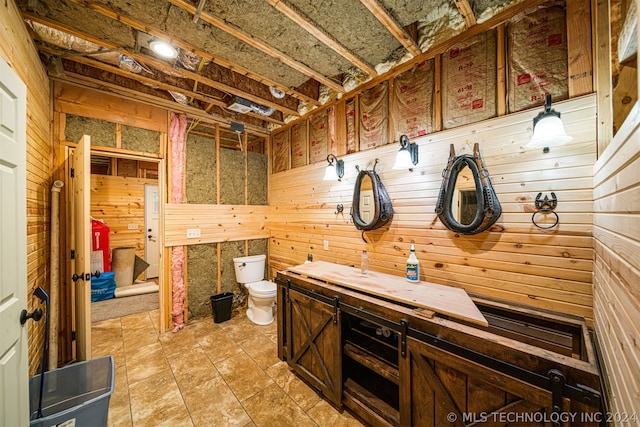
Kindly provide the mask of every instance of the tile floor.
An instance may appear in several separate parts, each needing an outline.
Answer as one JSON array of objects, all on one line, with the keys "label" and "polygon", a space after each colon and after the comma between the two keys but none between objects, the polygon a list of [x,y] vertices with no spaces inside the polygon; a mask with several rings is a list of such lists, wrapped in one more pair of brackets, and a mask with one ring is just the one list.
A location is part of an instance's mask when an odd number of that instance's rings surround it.
[{"label": "tile floor", "polygon": [[362,426],[359,422],[346,412],[340,413],[292,373],[287,364],[277,358],[277,335],[275,322],[268,326],[258,326],[249,321],[243,313],[235,312],[229,321],[215,324],[211,318],[199,319],[191,322],[176,334],[169,331],[161,335],[158,331],[158,310],[149,312],[98,322],[92,325],[93,357],[113,354],[115,361],[115,389],[109,404],[109,426],[348,426]]}]

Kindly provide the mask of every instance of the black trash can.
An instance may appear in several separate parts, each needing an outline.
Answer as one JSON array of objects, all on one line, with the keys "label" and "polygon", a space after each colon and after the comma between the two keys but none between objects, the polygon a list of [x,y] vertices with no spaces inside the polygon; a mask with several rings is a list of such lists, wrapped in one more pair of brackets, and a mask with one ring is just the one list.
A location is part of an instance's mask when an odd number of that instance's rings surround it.
[{"label": "black trash can", "polygon": [[229,320],[231,317],[231,312],[234,293],[230,292],[226,292],[220,294],[214,295],[210,297],[214,322],[219,323]]}]

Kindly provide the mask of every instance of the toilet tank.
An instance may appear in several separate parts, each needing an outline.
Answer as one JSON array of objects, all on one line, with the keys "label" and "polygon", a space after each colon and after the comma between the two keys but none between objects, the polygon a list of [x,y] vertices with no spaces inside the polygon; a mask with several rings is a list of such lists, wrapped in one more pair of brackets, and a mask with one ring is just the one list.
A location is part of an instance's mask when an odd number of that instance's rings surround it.
[{"label": "toilet tank", "polygon": [[233,258],[235,269],[236,281],[243,284],[257,282],[264,279],[266,255],[262,254],[252,256]]}]

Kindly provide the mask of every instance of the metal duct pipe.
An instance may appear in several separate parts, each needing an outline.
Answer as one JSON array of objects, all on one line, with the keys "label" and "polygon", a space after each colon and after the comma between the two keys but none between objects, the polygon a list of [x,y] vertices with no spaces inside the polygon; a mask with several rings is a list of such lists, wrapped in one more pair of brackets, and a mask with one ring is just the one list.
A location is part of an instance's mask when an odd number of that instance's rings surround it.
[{"label": "metal duct pipe", "polygon": [[55,180],[51,189],[51,225],[50,248],[50,298],[49,305],[50,315],[49,334],[48,369],[51,370],[57,369],[58,359],[58,329],[59,271],[59,248],[60,244],[59,239],[59,230],[60,226],[59,211],[59,200],[61,189],[64,185],[63,181]]}]

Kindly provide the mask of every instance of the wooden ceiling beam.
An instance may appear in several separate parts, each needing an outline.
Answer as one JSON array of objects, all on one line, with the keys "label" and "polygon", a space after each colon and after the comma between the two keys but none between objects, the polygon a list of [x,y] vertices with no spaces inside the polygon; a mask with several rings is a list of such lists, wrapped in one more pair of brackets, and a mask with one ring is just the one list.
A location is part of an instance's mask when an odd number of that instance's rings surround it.
[{"label": "wooden ceiling beam", "polygon": [[[163,90],[177,92],[209,104],[211,106],[226,107],[226,103],[216,98],[196,92],[177,86],[162,82],[159,80],[151,78],[125,70],[113,65],[104,63],[86,56],[72,55],[64,58],[64,59],[94,68],[137,81],[138,83]],[[275,119],[267,116],[263,116],[256,113],[249,113],[245,114],[237,113],[241,116],[244,115],[265,121],[280,125],[285,123],[281,120]],[[65,53],[46,46],[38,45],[37,47],[39,51],[52,55],[61,56]],[[64,78],[59,79],[64,80]]]},{"label": "wooden ceiling beam", "polygon": [[[282,91],[306,102],[310,102],[315,105],[320,105],[318,101],[312,99],[305,95],[270,80],[263,76],[257,75],[242,67],[237,64],[223,60],[192,44],[180,39],[173,37],[159,28],[150,25],[133,17],[120,14],[116,11],[102,4],[89,0],[69,0],[77,4],[95,11],[104,16],[122,23],[134,29],[162,39],[167,41],[178,47],[196,54],[219,65],[228,69],[233,73],[241,74],[266,86],[272,86]],[[286,113],[289,114],[298,115],[297,110],[296,113]],[[264,101],[259,103],[265,105]],[[269,100],[262,98],[269,102]]]},{"label": "wooden ceiling beam", "polygon": [[[142,84],[163,90],[177,92],[187,96],[209,104],[211,106],[217,106],[222,108],[226,108],[226,103],[220,99],[167,83],[161,81],[157,79],[146,77],[142,74],[138,74],[124,70],[116,66],[109,64],[83,56],[75,55],[64,57],[64,59],[104,71],[127,78],[134,80]],[[261,120],[280,125],[285,123],[281,120],[251,112],[246,114],[238,113],[241,116],[246,115]],[[43,46],[37,46],[40,51],[57,56],[61,56],[62,52]],[[185,104],[178,103],[180,106]]]},{"label": "wooden ceiling beam", "polygon": [[[268,44],[258,39],[238,28],[208,13],[204,12],[200,14],[201,19],[219,29],[229,34],[247,44],[280,61],[295,70],[307,76],[316,80],[339,93],[344,93],[345,90],[341,84],[298,61]],[[196,8],[189,0],[167,0],[172,4],[192,14],[196,13]]]},{"label": "wooden ceiling beam", "polygon": [[205,6],[207,2],[207,0],[199,0],[199,1],[195,14],[194,13],[193,23],[197,23],[200,17],[200,15]]},{"label": "wooden ceiling beam", "polygon": [[256,96],[250,93],[226,84],[205,77],[195,72],[184,69],[179,69],[173,68],[170,64],[147,55],[133,53],[121,48],[115,44],[103,41],[53,20],[28,13],[24,13],[24,17],[33,21],[37,22],[66,33],[92,42],[107,49],[119,49],[120,52],[137,60],[142,63],[149,64],[155,68],[168,73],[178,75],[190,79],[199,81],[201,83],[229,94],[236,95],[253,102],[273,108],[286,114],[298,116],[297,110],[278,104],[270,100]]},{"label": "wooden ceiling beam", "polygon": [[378,0],[360,0],[361,2],[385,27],[414,57],[419,55],[422,53],[416,42],[392,16],[388,14],[387,10],[380,4]]},{"label": "wooden ceiling beam", "polygon": [[378,75],[374,68],[369,64],[347,48],[304,15],[288,3],[282,0],[265,0],[277,10],[309,33],[337,53],[370,76],[374,77]]},{"label": "wooden ceiling beam", "polygon": [[[236,119],[220,116],[216,114],[206,113],[197,107],[187,106],[178,103],[123,87],[87,76],[67,72],[64,78],[50,76],[51,80],[69,84],[93,90],[98,92],[112,95],[116,95],[139,102],[173,111],[183,112],[191,117],[212,123],[217,123],[229,126],[231,121],[237,121]],[[247,123],[245,123],[245,129],[259,135],[267,136],[271,133],[268,129]]]},{"label": "wooden ceiling beam", "polygon": [[243,91],[221,82],[219,82],[203,76],[199,73],[184,69],[176,69],[170,64],[147,55],[128,53],[128,55],[137,60],[139,59],[152,67],[170,74],[176,74],[182,77],[199,81],[199,83],[222,91],[231,94],[239,96],[253,102],[269,107],[271,107],[286,114],[298,116],[298,111],[263,98],[254,95],[248,92]]},{"label": "wooden ceiling beam", "polygon": [[[139,74],[119,68],[119,67],[96,60],[86,56],[75,55],[65,56],[64,59],[124,77],[135,80],[142,84],[167,91],[179,92],[185,95],[201,101],[214,104],[221,107],[226,107],[225,103],[219,99],[197,93],[181,87],[162,82],[156,78],[151,78],[147,77],[143,74]],[[37,45],[38,50],[45,53],[56,56],[63,57],[64,52],[45,46]]]},{"label": "wooden ceiling beam", "polygon": [[[141,31],[170,42],[175,45],[183,49],[194,53],[204,58],[229,70],[233,73],[242,75],[266,86],[271,86],[297,99],[313,105],[320,106],[319,101],[310,97],[303,93],[297,91],[272,80],[264,76],[257,74],[246,68],[234,63],[215,56],[200,48],[183,40],[176,39],[160,29],[149,25],[141,21],[131,17],[123,15],[108,7],[89,0],[69,0],[79,5],[97,12],[104,16],[122,23],[129,26],[135,30]],[[37,16],[24,11],[23,16],[37,17]],[[105,42],[100,40],[101,44]]]},{"label": "wooden ceiling beam", "polygon": [[477,24],[477,21],[468,0],[453,0],[457,9],[464,18],[465,22],[467,28],[471,28]]}]

